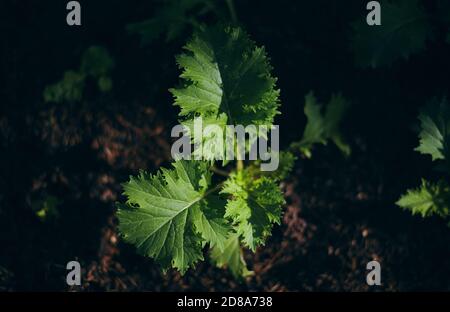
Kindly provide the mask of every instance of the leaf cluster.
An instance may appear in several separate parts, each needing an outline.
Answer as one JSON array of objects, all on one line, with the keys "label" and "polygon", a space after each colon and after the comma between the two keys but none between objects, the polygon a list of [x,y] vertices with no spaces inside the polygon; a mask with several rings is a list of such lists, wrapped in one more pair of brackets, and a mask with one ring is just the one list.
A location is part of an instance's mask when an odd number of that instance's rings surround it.
[{"label": "leaf cluster", "polygon": [[55,102],[59,103],[64,101],[73,102],[77,102],[82,99],[87,77],[88,78],[93,78],[97,83],[98,89],[102,92],[107,92],[111,90],[112,86],[112,81],[110,74],[114,66],[114,61],[113,59],[105,48],[98,46],[90,46],[83,54],[79,70],[69,70],[65,72],[62,80],[46,87],[43,94],[45,102]]},{"label": "leaf cluster", "polygon": [[[218,162],[217,154],[204,147],[214,146],[214,140],[206,135],[203,139],[203,160],[174,160],[171,169],[162,169],[154,175],[142,171],[138,176],[131,176],[129,181],[123,184],[126,202],[118,204],[119,229],[125,241],[135,245],[139,253],[152,258],[165,270],[173,267],[183,273],[197,262],[204,259],[205,246],[211,247],[210,257],[218,267],[227,267],[237,279],[252,275],[244,260],[244,248],[254,251],[265,243],[272,231],[273,226],[280,223],[284,198],[278,182],[288,176],[297,158],[292,151],[282,151],[274,155],[279,158],[279,169],[273,172],[263,172],[259,170],[260,161],[237,161],[235,170],[230,170],[226,163],[222,162],[222,169],[217,170]],[[184,46],[184,53],[175,58],[181,71],[181,82],[179,86],[170,90],[174,98],[174,105],[180,108],[179,119],[191,131],[194,119],[201,116],[204,128],[212,124],[224,129],[228,125],[262,125],[270,127],[279,111],[279,91],[264,47],[258,47],[241,28],[218,26],[196,32],[192,39]],[[324,115],[320,114],[320,106],[310,94],[305,110],[308,120],[304,136],[297,153],[307,153],[315,143],[324,143],[328,140],[332,140],[346,151],[350,150],[343,142],[338,127],[348,103],[339,95],[333,96]],[[212,176],[218,171],[226,177]],[[194,137],[191,143],[197,143]]]},{"label": "leaf cluster", "polygon": [[425,106],[419,116],[421,128],[419,135],[419,145],[415,150],[422,154],[431,156],[432,161],[437,163],[436,168],[443,174],[441,179],[436,182],[430,182],[424,179],[418,188],[408,190],[406,194],[402,195],[396,204],[402,208],[411,211],[412,214],[417,214],[426,217],[435,215],[444,218],[450,216],[450,187],[444,176],[450,174],[450,167],[448,164],[449,156],[450,132],[450,108],[446,99],[439,100],[435,99]]}]

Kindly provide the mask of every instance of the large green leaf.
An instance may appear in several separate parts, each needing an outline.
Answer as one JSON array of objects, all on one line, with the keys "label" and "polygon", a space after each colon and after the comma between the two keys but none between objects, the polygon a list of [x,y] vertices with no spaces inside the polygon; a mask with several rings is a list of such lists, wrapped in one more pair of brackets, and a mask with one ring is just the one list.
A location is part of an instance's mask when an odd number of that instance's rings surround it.
[{"label": "large green leaf", "polygon": [[131,177],[129,182],[124,184],[124,194],[128,199],[126,205],[119,205],[118,215],[119,221],[119,229],[126,241],[135,245],[139,253],[154,258],[165,270],[171,266],[183,273],[197,261],[203,259],[202,250],[203,241],[209,242],[213,246],[223,249],[228,234],[229,228],[223,217],[223,205],[207,191],[210,177],[205,163],[192,161],[178,161],[173,164],[173,170],[163,169],[155,175],[150,175],[142,172],[136,177]]},{"label": "large green leaf", "polygon": [[307,117],[307,123],[303,135],[301,142],[303,153],[310,154],[309,150],[313,144],[319,143],[324,144],[326,143],[325,122],[321,112],[321,105],[317,101],[315,97],[311,91],[305,98],[305,103],[304,112]]},{"label": "large green leaf", "polygon": [[[187,52],[177,57],[177,62],[183,71],[181,75],[183,82],[182,87],[170,90],[174,96],[176,105],[181,108],[182,123],[192,129],[192,122],[194,117],[203,117],[203,128],[213,124],[222,127],[223,135],[225,132],[224,125],[272,125],[274,117],[277,113],[279,92],[275,87],[276,79],[270,75],[271,69],[264,47],[257,47],[240,28],[229,28],[216,27],[197,33],[193,38],[184,48]],[[207,141],[207,137],[202,139]]]}]

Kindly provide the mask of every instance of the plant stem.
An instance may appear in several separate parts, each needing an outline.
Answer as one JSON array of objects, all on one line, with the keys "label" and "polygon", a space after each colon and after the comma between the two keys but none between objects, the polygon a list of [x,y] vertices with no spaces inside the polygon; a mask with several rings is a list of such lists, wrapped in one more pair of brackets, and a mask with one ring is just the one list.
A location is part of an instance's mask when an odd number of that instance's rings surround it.
[{"label": "plant stem", "polygon": [[242,171],[244,168],[244,164],[243,160],[237,160],[237,166],[236,168],[238,172]]}]

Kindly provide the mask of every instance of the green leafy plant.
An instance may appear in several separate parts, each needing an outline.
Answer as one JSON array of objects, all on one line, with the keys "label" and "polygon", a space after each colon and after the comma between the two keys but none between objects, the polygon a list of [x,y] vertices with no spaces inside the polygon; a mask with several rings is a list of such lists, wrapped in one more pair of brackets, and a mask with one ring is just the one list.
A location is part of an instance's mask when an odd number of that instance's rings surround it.
[{"label": "green leafy plant", "polygon": [[411,54],[416,53],[424,49],[426,39],[432,35],[429,16],[419,4],[419,0],[400,0],[398,1],[386,1],[382,2],[382,21],[381,25],[369,26],[366,22],[365,17],[359,19],[353,23],[354,33],[352,42],[353,48],[356,54],[356,63],[362,67],[377,67],[391,64],[396,60],[400,58],[408,58]]},{"label": "green leafy plant", "polygon": [[110,76],[111,72],[114,67],[114,61],[113,59],[105,48],[98,46],[92,46],[83,53],[80,67],[78,71],[72,70],[66,71],[62,80],[46,87],[43,94],[45,102],[60,102],[65,101],[72,102],[81,101],[85,87],[85,82],[88,77],[93,78],[97,83],[98,89],[102,92],[107,92],[111,90],[112,86],[112,80]]},{"label": "green leafy plant", "polygon": [[435,182],[430,182],[424,179],[418,188],[409,190],[397,201],[397,205],[404,209],[411,211],[412,214],[418,214],[423,217],[427,217],[435,215],[446,219],[450,214],[450,187],[444,176],[450,174],[450,167],[448,162],[450,154],[449,146],[450,142],[450,108],[446,99],[440,101],[436,100],[431,101],[423,110],[420,114],[419,118],[421,125],[421,130],[419,136],[420,140],[420,144],[415,150],[423,154],[431,156],[432,160],[437,163],[436,169],[442,173],[442,178]]},{"label": "green leafy plant", "polygon": [[[276,154],[279,159],[279,169],[273,172],[260,171],[260,160],[250,161],[236,160],[234,166],[217,158],[215,153],[207,153],[206,160],[174,160],[171,169],[162,169],[155,174],[142,171],[123,185],[126,203],[118,203],[119,230],[125,241],[135,245],[140,254],[153,258],[165,271],[172,267],[183,273],[204,258],[204,250],[207,246],[211,249],[210,258],[219,267],[227,267],[236,278],[246,277],[252,274],[245,263],[243,250],[247,248],[253,251],[264,245],[274,225],[280,224],[284,199],[279,184],[291,171],[297,158],[294,153],[310,157],[313,144],[332,140],[346,152],[350,152],[349,147],[343,142],[338,126],[348,105],[341,95],[333,96],[324,114],[311,93],[306,99],[305,112],[308,118],[302,141],[291,144],[289,149]],[[204,118],[203,128],[213,124],[223,128],[229,125],[262,125],[271,126],[280,106],[279,93],[265,49],[257,46],[242,29],[230,27],[216,27],[197,32],[184,48],[185,52],[176,59],[181,70],[182,86],[170,90],[174,97],[174,105],[180,108],[180,122],[189,128],[197,117]],[[212,139],[206,136],[204,144]]]}]

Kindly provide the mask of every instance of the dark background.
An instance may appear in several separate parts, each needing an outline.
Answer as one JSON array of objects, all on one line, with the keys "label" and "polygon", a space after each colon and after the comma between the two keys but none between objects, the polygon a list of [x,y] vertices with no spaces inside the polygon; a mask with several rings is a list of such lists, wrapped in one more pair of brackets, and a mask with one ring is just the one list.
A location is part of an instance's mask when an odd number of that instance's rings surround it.
[{"label": "dark background", "polygon": [[[355,57],[350,45],[351,22],[366,16],[365,1],[316,0],[312,1],[234,1],[239,22],[257,43],[266,47],[281,91],[282,113],[275,122],[281,126],[282,147],[300,138],[306,121],[303,114],[304,96],[311,90],[325,103],[334,92],[341,92],[352,104],[343,124],[343,131],[352,148],[352,155],[346,159],[332,144],[315,148],[312,160],[300,158],[290,179],[283,183],[287,201],[282,226],[276,227],[266,246],[245,257],[256,275],[240,284],[230,274],[205,262],[183,276],[171,271],[164,275],[153,261],[135,254],[133,247],[123,243],[117,235],[114,202],[121,199],[121,183],[140,169],[154,170],[170,162],[170,128],[177,123],[177,108],[173,107],[169,88],[177,85],[179,72],[174,57],[192,33],[192,27],[184,27],[173,40],[167,41],[164,32],[150,43],[142,44],[140,35],[127,32],[127,25],[154,17],[161,4],[154,1],[82,1],[82,27],[66,25],[66,1],[23,1],[1,0],[0,9],[0,290],[68,290],[65,280],[67,261],[78,260],[83,268],[82,286],[72,290],[168,290],[363,291],[450,290],[450,230],[442,219],[421,219],[401,210],[394,203],[406,189],[419,185],[421,177],[433,177],[430,159],[413,151],[418,144],[417,134],[413,130],[419,109],[431,98],[449,95],[450,45],[445,43],[446,30],[435,26],[435,39],[427,41],[425,50],[385,67],[361,69],[355,65]],[[65,71],[79,68],[82,53],[93,44],[106,48],[115,61],[112,77],[113,87],[109,92],[100,93],[94,82],[87,79],[82,101],[44,102],[45,87],[61,80]],[[365,283],[366,263],[375,258],[382,264],[382,286],[369,288]],[[58,216],[42,220],[32,208],[49,197],[58,198]],[[198,19],[208,26],[218,22],[216,14],[205,14]],[[429,13],[438,14],[437,1],[421,1]],[[227,16],[226,6],[222,4],[223,16]]]}]

